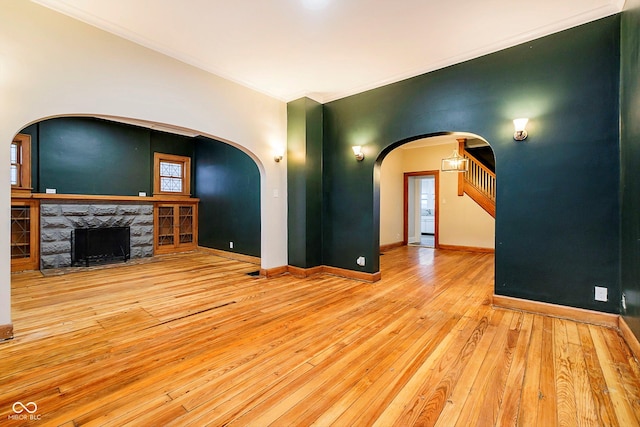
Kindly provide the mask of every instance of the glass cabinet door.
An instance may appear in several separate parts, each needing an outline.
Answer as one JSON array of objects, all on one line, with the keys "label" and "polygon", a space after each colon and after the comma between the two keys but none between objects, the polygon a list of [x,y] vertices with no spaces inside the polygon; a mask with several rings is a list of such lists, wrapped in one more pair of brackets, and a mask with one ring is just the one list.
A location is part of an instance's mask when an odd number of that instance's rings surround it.
[{"label": "glass cabinet door", "polygon": [[39,255],[39,202],[34,200],[12,199],[11,204],[10,227],[10,242],[11,264],[11,271],[37,270],[40,264]]},{"label": "glass cabinet door", "polygon": [[180,244],[193,242],[193,205],[187,205],[185,206],[179,206],[179,240]]},{"label": "glass cabinet door", "polygon": [[182,251],[189,251],[197,248],[197,203],[171,203],[163,202],[155,205],[154,211],[155,221],[154,220],[155,250],[156,253],[172,253]]},{"label": "glass cabinet door", "polygon": [[175,241],[174,236],[174,206],[158,206],[158,221],[156,233],[158,234],[157,237],[158,246],[173,246]]},{"label": "glass cabinet door", "polygon": [[30,206],[17,206],[11,205],[11,259],[23,259],[31,257],[31,227]]}]

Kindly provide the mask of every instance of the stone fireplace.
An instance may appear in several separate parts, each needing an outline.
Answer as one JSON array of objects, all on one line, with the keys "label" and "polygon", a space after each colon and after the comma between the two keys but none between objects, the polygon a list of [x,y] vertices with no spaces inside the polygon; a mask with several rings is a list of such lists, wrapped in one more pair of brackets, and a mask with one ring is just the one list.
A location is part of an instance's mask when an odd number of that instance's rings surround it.
[{"label": "stone fireplace", "polygon": [[72,265],[71,252],[71,234],[74,229],[87,228],[118,227],[130,227],[130,259],[149,257],[153,255],[154,216],[152,203],[130,202],[104,202],[94,201],[88,202],[53,200],[42,200],[40,207],[40,269],[68,267]]}]

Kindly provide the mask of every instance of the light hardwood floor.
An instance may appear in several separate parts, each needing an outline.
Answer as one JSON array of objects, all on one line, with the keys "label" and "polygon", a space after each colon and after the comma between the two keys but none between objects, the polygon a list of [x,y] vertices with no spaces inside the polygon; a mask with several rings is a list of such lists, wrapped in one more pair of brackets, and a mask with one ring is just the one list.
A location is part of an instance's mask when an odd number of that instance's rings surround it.
[{"label": "light hardwood floor", "polygon": [[493,284],[493,255],[401,247],[381,256],[382,281],[372,284],[325,275],[299,279],[288,275],[267,279],[248,276],[257,266],[202,253],[161,256],[151,263],[47,277],[37,273],[14,274],[12,280],[15,339],[0,344],[0,425],[19,425],[11,406],[16,402],[37,404],[37,419],[32,425],[251,426],[394,426],[427,425],[452,426],[635,426],[640,418],[640,368],[616,330],[490,307]]}]

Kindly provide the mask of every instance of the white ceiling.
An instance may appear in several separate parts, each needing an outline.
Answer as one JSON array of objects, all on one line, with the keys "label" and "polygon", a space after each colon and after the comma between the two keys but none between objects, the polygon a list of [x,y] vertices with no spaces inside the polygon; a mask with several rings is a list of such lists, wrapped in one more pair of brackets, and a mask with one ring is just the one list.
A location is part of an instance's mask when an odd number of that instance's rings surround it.
[{"label": "white ceiling", "polygon": [[326,102],[457,63],[603,17],[620,12],[626,0],[32,0],[45,6],[205,70],[285,101],[308,96],[320,102]]}]

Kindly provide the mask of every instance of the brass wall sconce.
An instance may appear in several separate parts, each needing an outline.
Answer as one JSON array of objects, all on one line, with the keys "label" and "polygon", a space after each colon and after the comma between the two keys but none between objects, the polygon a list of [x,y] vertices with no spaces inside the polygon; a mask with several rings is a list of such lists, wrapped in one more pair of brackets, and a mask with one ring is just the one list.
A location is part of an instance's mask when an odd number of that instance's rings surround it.
[{"label": "brass wall sconce", "polygon": [[518,141],[522,141],[526,139],[528,135],[526,130],[525,129],[526,126],[528,122],[528,118],[519,118],[513,120],[514,126],[515,127],[514,140]]},{"label": "brass wall sconce", "polygon": [[352,149],[357,160],[358,161],[362,161],[364,158],[365,157],[363,152],[362,151],[362,146],[353,146]]},{"label": "brass wall sconce", "polygon": [[278,162],[282,161],[282,160],[284,156],[284,150],[282,149],[277,149],[274,154],[274,161],[278,163]]}]

